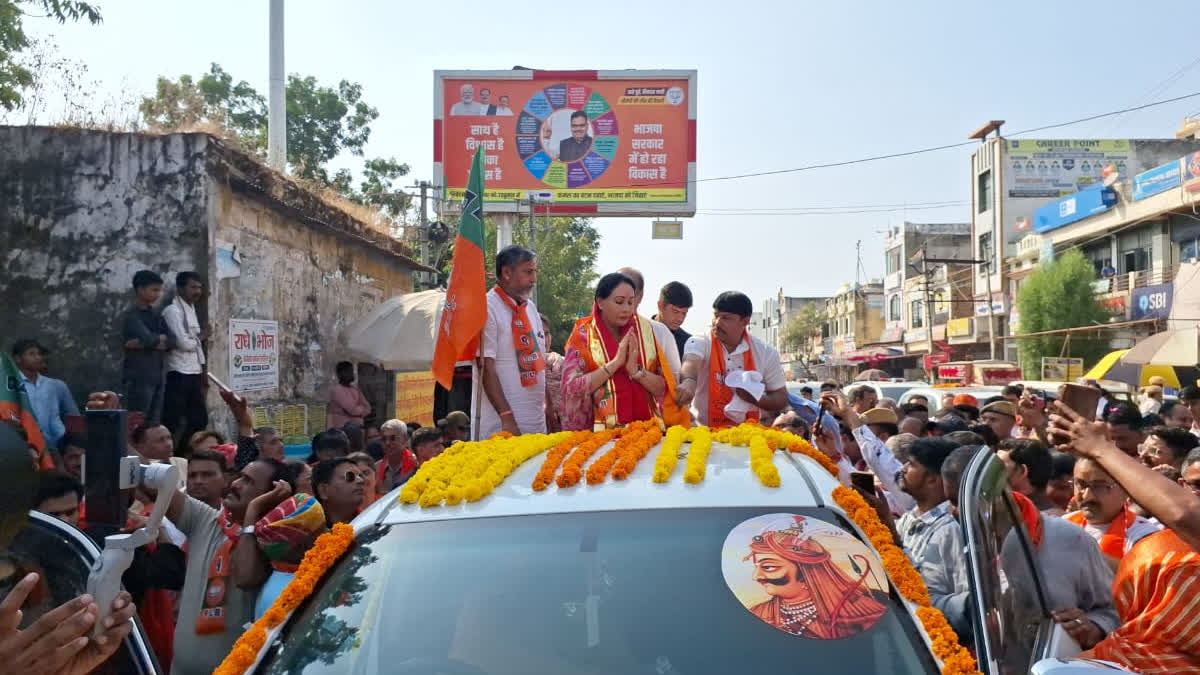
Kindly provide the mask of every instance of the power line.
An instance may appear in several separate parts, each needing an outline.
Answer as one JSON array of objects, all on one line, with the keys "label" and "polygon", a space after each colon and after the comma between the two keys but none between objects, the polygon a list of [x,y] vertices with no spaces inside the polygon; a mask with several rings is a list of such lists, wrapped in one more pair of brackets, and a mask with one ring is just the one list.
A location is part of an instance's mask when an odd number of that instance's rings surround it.
[{"label": "power line", "polygon": [[[610,189],[681,186],[697,183],[735,180],[803,172],[821,169],[834,168],[891,159],[906,157],[964,147],[978,145],[976,140],[967,141],[933,146],[906,151],[876,155],[853,159],[807,165],[799,167],[678,181],[643,183],[621,186],[614,186]],[[1074,125],[1199,97],[1200,91],[1188,94],[1121,109],[1088,116],[1064,122],[1046,125],[1018,131],[1006,136],[1010,138],[1027,134]]]},{"label": "power line", "polygon": [[771,212],[751,211],[738,211],[716,212],[704,209],[697,209],[697,215],[704,215],[708,217],[733,216],[742,217],[781,217],[845,215],[879,213],[891,213],[904,211],[933,210],[960,207],[964,204],[948,204],[941,206],[869,209],[826,211],[775,211]]},{"label": "power line", "polygon": [[945,200],[943,201],[913,202],[885,204],[835,205],[800,207],[773,207],[751,208],[715,208],[701,209],[706,212],[712,212],[735,211],[743,213],[748,212],[757,212],[800,211],[846,209],[891,208],[918,208],[968,204],[970,200]]}]

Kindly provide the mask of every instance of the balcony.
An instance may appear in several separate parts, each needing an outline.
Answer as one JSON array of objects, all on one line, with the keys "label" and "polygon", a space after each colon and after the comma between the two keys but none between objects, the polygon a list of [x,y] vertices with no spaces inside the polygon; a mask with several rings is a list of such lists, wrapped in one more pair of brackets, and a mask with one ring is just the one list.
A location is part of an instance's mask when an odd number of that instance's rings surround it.
[{"label": "balcony", "polygon": [[1097,291],[1101,293],[1123,293],[1134,289],[1169,283],[1175,278],[1178,267],[1166,267],[1155,270],[1147,270],[1117,275],[1108,280],[1109,284],[1106,290],[1101,287],[1104,280],[1098,280],[1096,284]]}]

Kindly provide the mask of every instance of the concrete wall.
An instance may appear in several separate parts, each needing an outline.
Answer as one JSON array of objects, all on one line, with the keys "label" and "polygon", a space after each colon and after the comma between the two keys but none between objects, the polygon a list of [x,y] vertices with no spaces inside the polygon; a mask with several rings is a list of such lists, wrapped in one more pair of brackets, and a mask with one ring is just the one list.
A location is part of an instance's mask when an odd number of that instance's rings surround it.
[{"label": "concrete wall", "polygon": [[52,374],[66,380],[78,401],[96,387],[118,388],[122,358],[118,331],[120,314],[132,304],[131,277],[136,270],[150,268],[169,278],[175,271],[206,268],[208,179],[204,167],[209,140],[203,135],[150,136],[40,127],[0,127],[0,306],[2,347],[7,352],[16,339],[33,336],[51,348]]},{"label": "concrete wall", "polygon": [[[215,328],[210,350],[210,369],[224,380],[229,374],[229,323],[231,319],[259,319],[279,321],[280,384],[278,391],[250,392],[247,398],[258,404],[293,403],[323,404],[327,400],[335,363],[346,358],[342,338],[343,328],[371,311],[378,302],[412,290],[411,268],[399,262],[394,255],[337,230],[310,224],[272,203],[268,197],[214,182],[214,248],[235,247],[239,257],[238,276],[218,280],[213,268],[213,293],[209,300],[209,318]],[[384,401],[373,401],[384,420],[390,418]]]}]

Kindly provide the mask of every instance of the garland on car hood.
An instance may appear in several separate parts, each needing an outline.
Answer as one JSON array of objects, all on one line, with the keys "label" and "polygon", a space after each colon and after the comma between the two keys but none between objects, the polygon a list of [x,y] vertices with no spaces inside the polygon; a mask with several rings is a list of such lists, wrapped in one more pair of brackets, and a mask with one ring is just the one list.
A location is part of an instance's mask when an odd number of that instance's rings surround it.
[{"label": "garland on car hood", "polygon": [[[399,501],[426,508],[480,500],[498,486],[525,461],[550,450],[532,485],[537,492],[545,489],[556,475],[559,488],[578,484],[585,474],[583,465],[602,445],[623,436],[588,482],[602,482],[611,469],[614,479],[624,480],[660,437],[659,428],[636,424],[627,429],[596,432],[563,432],[547,435],[510,436],[504,433],[485,441],[456,444],[422,466],[401,490]],[[929,637],[933,653],[942,662],[942,675],[978,675],[976,662],[940,611],[932,606],[927,586],[872,507],[854,490],[838,484],[831,497],[870,539],[899,594],[917,607],[916,613]],[[803,439],[792,434],[751,424],[745,424],[713,432],[706,427],[669,428],[655,460],[653,483],[669,482],[684,442],[692,444],[685,460],[684,482],[699,485],[705,478],[707,459],[713,440],[733,445],[749,447],[752,471],[766,487],[779,487],[780,478],[771,458],[778,447],[810,457],[837,479],[838,471],[834,462]],[[241,636],[213,675],[241,675],[254,664],[266,643],[266,632],[279,626],[313,591],[318,581],[349,547],[355,537],[352,526],[336,523],[331,531],[319,537],[304,558],[293,579],[264,615]]]},{"label": "garland on car hood", "polygon": [[231,651],[214,671],[212,675],[241,675],[254,664],[266,644],[267,632],[281,625],[287,618],[314,590],[321,577],[345,552],[354,541],[355,535],[353,527],[343,523],[336,523],[332,529],[316,539],[312,546],[305,554],[293,578],[268,609],[235,643]]}]

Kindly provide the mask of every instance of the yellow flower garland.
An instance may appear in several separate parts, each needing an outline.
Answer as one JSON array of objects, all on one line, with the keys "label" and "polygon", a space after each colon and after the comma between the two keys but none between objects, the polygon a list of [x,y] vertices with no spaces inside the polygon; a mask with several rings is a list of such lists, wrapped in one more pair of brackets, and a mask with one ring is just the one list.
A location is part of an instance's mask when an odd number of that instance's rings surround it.
[{"label": "yellow flower garland", "polygon": [[687,429],[680,426],[673,426],[668,429],[664,440],[656,457],[653,478],[654,483],[664,483],[668,482],[678,462],[680,449],[687,435]]},{"label": "yellow flower garland", "polygon": [[749,446],[749,452],[751,460],[751,470],[759,479],[762,484],[767,487],[779,487],[781,483],[779,473],[772,460],[773,451],[768,445],[766,438],[760,435],[750,439]]},{"label": "yellow flower garland", "polygon": [[698,484],[703,481],[706,474],[706,467],[707,457],[711,449],[713,437],[708,427],[704,426],[697,426],[687,431],[686,439],[692,443],[686,459],[684,477],[685,482],[691,484]]},{"label": "yellow flower garland", "polygon": [[214,671],[212,675],[242,675],[257,659],[259,654],[266,644],[267,632],[277,627],[312,593],[322,576],[344,553],[354,541],[354,528],[347,524],[339,523],[334,525],[332,531],[322,534],[305,554],[293,578],[270,607],[235,643],[231,651]]},{"label": "yellow flower garland", "polygon": [[423,509],[442,505],[456,505],[463,501],[474,502],[489,494],[507,478],[516,468],[529,459],[564,441],[572,435],[569,431],[548,435],[526,435],[507,438],[494,438],[486,441],[458,444],[423,465],[401,490],[400,499],[402,503],[418,503]]}]

